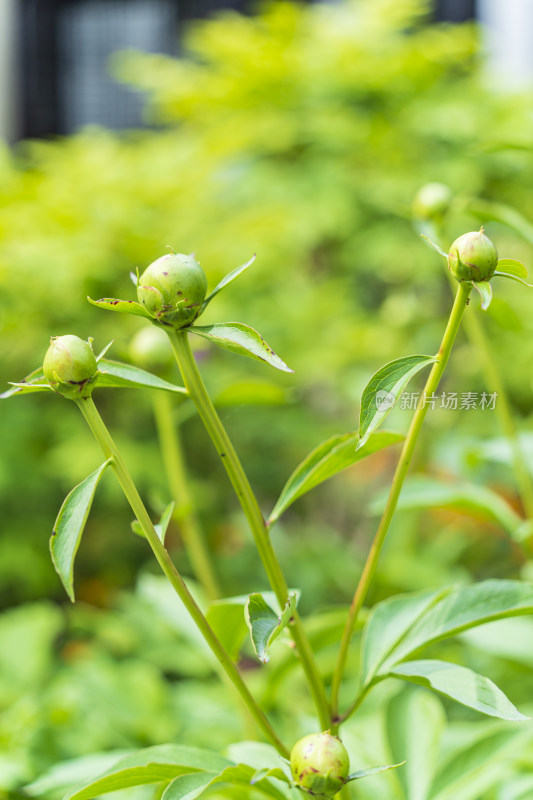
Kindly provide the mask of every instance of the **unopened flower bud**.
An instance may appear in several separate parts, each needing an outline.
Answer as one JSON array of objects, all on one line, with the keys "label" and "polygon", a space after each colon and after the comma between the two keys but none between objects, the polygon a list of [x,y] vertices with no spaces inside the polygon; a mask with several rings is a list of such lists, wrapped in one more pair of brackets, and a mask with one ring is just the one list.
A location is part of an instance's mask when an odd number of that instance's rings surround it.
[{"label": "unopened flower bud", "polygon": [[138,300],[158,322],[178,329],[187,326],[195,319],[199,312],[207,291],[207,281],[204,271],[193,255],[175,254],[168,254],[151,263],[140,277],[137,289]]},{"label": "unopened flower bud", "polygon": [[160,369],[168,366],[172,361],[172,351],[169,343],[168,338],[162,330],[153,325],[142,328],[134,335],[130,343],[129,352],[132,362],[145,369],[151,370]]},{"label": "unopened flower bud", "polygon": [[425,221],[441,221],[449,208],[453,197],[451,189],[443,183],[436,182],[432,182],[424,185],[419,189],[413,201],[413,214],[417,219]]},{"label": "unopened flower bud", "polygon": [[43,372],[52,389],[57,393],[69,399],[75,400],[89,397],[92,391],[97,373],[97,361],[89,343],[74,335],[65,335],[52,338],[43,363]]},{"label": "unopened flower bud", "polygon": [[302,737],[293,747],[290,758],[292,777],[298,787],[318,800],[330,800],[343,786],[349,776],[349,756],[340,739],[325,732]]},{"label": "unopened flower bud", "polygon": [[490,280],[496,270],[498,259],[497,249],[490,239],[485,235],[482,227],[480,231],[466,233],[455,240],[450,249],[448,257],[448,265],[451,273],[459,281],[472,281],[477,282]]}]

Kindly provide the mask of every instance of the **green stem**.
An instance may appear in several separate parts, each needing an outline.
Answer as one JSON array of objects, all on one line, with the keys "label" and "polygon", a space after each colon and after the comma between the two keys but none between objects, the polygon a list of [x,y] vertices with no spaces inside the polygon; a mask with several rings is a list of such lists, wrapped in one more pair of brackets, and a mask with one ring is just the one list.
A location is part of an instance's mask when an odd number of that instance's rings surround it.
[{"label": "green stem", "polygon": [[353,629],[376,570],[383,546],[412,457],[418,436],[428,409],[425,399],[433,394],[436,390],[449,358],[472,287],[470,283],[460,282],[448,323],[437,355],[437,359],[432,368],[407,434],[394,475],[386,506],[356,589],[349,612],[332,681],[332,689],[331,706],[336,729],[338,727],[339,691]]},{"label": "green stem", "polygon": [[221,595],[218,583],[201,528],[195,513],[192,499],[188,484],[182,451],[180,429],[179,424],[175,425],[172,416],[172,403],[166,392],[153,392],[154,413],[160,445],[168,483],[176,504],[174,515],[179,525],[181,536],[194,573],[202,585],[209,601],[217,600]]},{"label": "green stem", "polygon": [[262,731],[282,756],[288,757],[288,751],[278,737],[269,721],[252,696],[236,666],[217,637],[193,598],[160,539],[136,488],[132,478],[120,454],[91,398],[87,398],[76,402],[106,457],[111,459],[113,468],[123,491],[163,572],[176,592],[218,661]]},{"label": "green stem", "polygon": [[[287,584],[271,542],[269,533],[254,493],[231,441],[215,409],[199,372],[190,347],[187,331],[167,331],[186,387],[197,408],[200,417],[223,463],[247,519],[261,560],[265,569],[268,579],[281,607],[285,607],[289,594]],[[331,719],[323,682],[318,671],[312,650],[304,630],[299,614],[295,611],[290,628],[319,716],[323,730],[329,727]]]}]

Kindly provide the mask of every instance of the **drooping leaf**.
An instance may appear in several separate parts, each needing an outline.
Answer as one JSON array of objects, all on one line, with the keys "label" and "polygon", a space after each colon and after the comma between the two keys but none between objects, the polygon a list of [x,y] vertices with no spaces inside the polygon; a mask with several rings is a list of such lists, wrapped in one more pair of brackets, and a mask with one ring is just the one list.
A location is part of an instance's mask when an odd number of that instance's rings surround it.
[{"label": "drooping leaf", "polygon": [[201,314],[214,297],[225,287],[235,280],[240,275],[253,264],[257,256],[254,254],[251,259],[244,264],[238,267],[229,273],[220,281],[212,292],[205,299],[201,308],[200,313]]},{"label": "drooping leaf", "polygon": [[6,399],[12,396],[44,391],[52,391],[43,373],[42,367],[38,367],[19,382],[10,382],[11,388],[0,394],[0,399]]},{"label": "drooping leaf", "polygon": [[70,599],[74,603],[73,574],[74,562],[94,496],[97,485],[102,475],[112,461],[108,460],[73,489],[66,498],[59,512],[50,541],[50,550],[53,563],[56,570]]},{"label": "drooping leaf", "polygon": [[[524,521],[502,497],[484,486],[466,483],[447,483],[423,476],[416,476],[406,480],[397,505],[398,511],[445,508],[475,517],[487,520],[500,526],[514,538],[518,538],[518,533]],[[370,514],[381,514],[385,506],[387,494],[382,492],[370,505]]]},{"label": "drooping leaf", "polygon": [[380,666],[399,644],[405,635],[424,614],[453,589],[449,587],[438,590],[430,590],[392,597],[379,603],[372,609],[363,632],[361,662],[361,685],[367,685],[378,671]]},{"label": "drooping leaf", "polygon": [[359,431],[360,439],[357,447],[362,447],[391,410],[411,378],[422,369],[436,361],[436,356],[415,355],[400,358],[386,364],[373,375],[363,392],[361,402],[360,425]]},{"label": "drooping leaf", "polygon": [[347,779],[346,783],[364,778],[376,774],[393,769],[403,766],[406,763],[403,761],[395,764],[370,767],[362,769],[350,774]]},{"label": "drooping leaf", "polygon": [[266,363],[281,371],[288,372],[293,372],[282,359],[278,357],[258,332],[243,323],[233,322],[218,323],[208,326],[192,326],[190,331],[232,352],[252,358]]},{"label": "drooping leaf", "polygon": [[[164,544],[167,529],[173,514],[175,503],[173,500],[165,508],[158,523],[153,526],[162,544]],[[134,520],[131,525],[133,532],[144,538],[144,532],[138,520]]]},{"label": "drooping leaf", "polygon": [[489,679],[465,667],[438,660],[417,660],[399,663],[393,667],[388,674],[392,677],[400,678],[432,689],[464,705],[487,715],[510,721],[525,720],[529,718],[520,713],[501,690]]},{"label": "drooping leaf", "polygon": [[398,779],[402,787],[405,800],[428,800],[430,787],[438,760],[441,739],[446,723],[446,716],[441,702],[436,696],[428,692],[409,688],[394,696],[387,709],[387,732],[389,745],[392,757],[398,761],[405,759],[405,766],[398,774]]},{"label": "drooping leaf", "polygon": [[99,364],[99,374],[97,378],[96,387],[117,388],[146,388],[157,389],[172,392],[176,394],[187,395],[187,390],[183,387],[170,383],[147,371],[129,364],[106,359],[102,359]]},{"label": "drooping leaf", "polygon": [[87,296],[87,300],[94,306],[108,310],[140,316],[151,321],[154,319],[141,304],[131,300],[123,300],[115,298],[105,298],[94,300]]},{"label": "drooping leaf", "polygon": [[449,592],[417,619],[379,668],[378,674],[386,674],[398,663],[406,659],[421,648],[493,620],[533,613],[533,584],[524,581],[502,580],[487,580],[471,585],[457,588]]},{"label": "drooping leaf", "polygon": [[492,287],[489,281],[473,281],[473,286],[480,296],[481,300],[481,306],[482,310],[487,310],[489,307],[492,300]]},{"label": "drooping leaf", "polygon": [[254,649],[260,661],[267,663],[270,658],[269,648],[284,628],[288,625],[297,605],[298,596],[296,592],[289,594],[288,600],[279,617],[266,602],[260,593],[251,594],[245,607],[245,617],[250,633]]},{"label": "drooping leaf", "polygon": [[402,435],[389,432],[374,433],[363,446],[358,447],[359,435],[353,432],[333,436],[313,450],[300,464],[288,479],[272,512],[269,519],[269,524],[275,522],[293,502],[311,489],[364,458],[404,439]]},{"label": "drooping leaf", "polygon": [[159,745],[142,750],[120,759],[114,766],[90,782],[78,788],[66,797],[65,800],[90,800],[99,795],[130,787],[169,781],[178,776],[194,772],[218,774],[228,766],[231,766],[231,762],[218,754],[204,749],[181,745]]}]

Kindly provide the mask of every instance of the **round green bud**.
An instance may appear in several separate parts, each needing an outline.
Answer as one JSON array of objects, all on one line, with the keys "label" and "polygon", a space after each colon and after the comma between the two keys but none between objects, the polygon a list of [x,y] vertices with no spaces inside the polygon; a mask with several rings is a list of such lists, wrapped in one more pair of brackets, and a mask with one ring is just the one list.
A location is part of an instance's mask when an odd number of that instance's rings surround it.
[{"label": "round green bud", "polygon": [[168,254],[161,257],[148,266],[139,279],[137,290],[138,300],[158,322],[178,329],[191,324],[199,313],[207,291],[207,279],[203,270],[193,255],[175,254]]},{"label": "round green bud", "polygon": [[436,182],[432,182],[424,185],[419,189],[413,200],[413,213],[416,218],[422,220],[441,220],[449,209],[453,196],[451,189],[443,183]]},{"label": "round green bud", "polygon": [[168,366],[172,361],[172,352],[168,338],[162,330],[155,326],[151,325],[139,329],[130,342],[129,353],[132,361],[136,364],[146,369],[160,369]]},{"label": "round green bud", "polygon": [[64,397],[75,400],[89,397],[93,389],[97,373],[97,361],[89,343],[74,335],[66,335],[51,338],[51,342],[44,359],[43,366],[44,375],[53,390]]},{"label": "round green bud", "polygon": [[485,235],[482,227],[480,231],[466,233],[455,240],[450,249],[448,257],[449,270],[458,281],[472,281],[477,282],[490,280],[496,270],[498,259],[497,249],[490,239]]},{"label": "round green bud", "polygon": [[343,786],[349,776],[349,756],[340,739],[325,732],[302,737],[293,747],[290,758],[291,771],[293,779],[298,787],[318,800],[330,800]]}]

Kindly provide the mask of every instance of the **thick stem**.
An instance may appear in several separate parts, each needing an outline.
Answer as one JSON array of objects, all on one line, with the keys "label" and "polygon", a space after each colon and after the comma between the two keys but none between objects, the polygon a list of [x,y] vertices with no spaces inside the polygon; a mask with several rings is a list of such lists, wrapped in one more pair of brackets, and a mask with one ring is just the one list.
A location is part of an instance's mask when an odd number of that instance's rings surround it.
[{"label": "thick stem", "polygon": [[393,479],[386,506],[356,589],[349,612],[341,643],[337,664],[333,676],[331,706],[336,729],[338,725],[339,692],[351,637],[356,620],[367,594],[371,582],[375,573],[383,546],[412,457],[418,436],[429,406],[425,403],[426,397],[431,396],[436,390],[448,360],[472,287],[470,283],[460,282],[455,300],[441,345],[437,355],[437,359],[432,368],[407,434]]},{"label": "thick stem", "polygon": [[87,398],[77,402],[80,409],[92,432],[102,449],[106,457],[111,459],[112,466],[127,499],[163,572],[176,592],[226,674],[231,681],[244,703],[265,735],[283,757],[288,757],[288,751],[278,737],[269,721],[249,691],[240,673],[207,621],[201,610],[193,598],[156,532],[131,476],[120,454],[91,398]]},{"label": "thick stem", "polygon": [[185,470],[181,444],[181,437],[179,425],[175,424],[172,418],[172,406],[169,396],[164,392],[153,392],[154,413],[160,445],[168,483],[176,504],[174,513],[193,572],[203,587],[209,602],[218,599],[221,595],[216,576],[199,522],[196,516]]},{"label": "thick stem", "polygon": [[[215,409],[199,372],[190,347],[187,331],[168,331],[168,333],[185,386],[197,408],[200,417],[223,463],[249,524],[259,554],[271,586],[282,609],[287,602],[289,593],[286,581],[271,543],[270,536],[254,493],[231,441]],[[299,615],[295,611],[290,631],[298,651],[319,716],[322,728],[327,729],[330,724],[330,713],[323,682],[318,671],[314,657]]]}]

